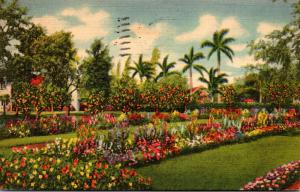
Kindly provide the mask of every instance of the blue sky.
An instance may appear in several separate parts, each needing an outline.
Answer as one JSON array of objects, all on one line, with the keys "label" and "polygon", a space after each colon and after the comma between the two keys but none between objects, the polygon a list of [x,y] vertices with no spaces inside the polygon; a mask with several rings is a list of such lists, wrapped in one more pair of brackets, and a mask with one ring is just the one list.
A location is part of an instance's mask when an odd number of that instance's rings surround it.
[{"label": "blue sky", "polygon": [[[195,50],[207,53],[207,49],[200,49],[200,42],[206,39],[211,39],[214,31],[223,28],[230,28],[230,35],[237,39],[231,46],[235,51],[234,63],[224,58],[221,65],[221,70],[230,75],[230,81],[243,74],[242,66],[254,62],[254,58],[248,55],[248,50],[245,45],[251,40],[254,40],[262,37],[275,29],[279,29],[292,19],[292,10],[291,5],[293,1],[288,1],[288,4],[281,1],[274,3],[270,0],[160,0],[63,0],[20,0],[20,3],[28,8],[28,14],[32,16],[34,22],[45,26],[49,34],[59,30],[71,31],[74,35],[74,41],[80,57],[85,57],[85,51],[95,38],[102,38],[110,47],[115,63],[122,59],[119,55],[118,34],[115,33],[118,24],[117,17],[130,16],[131,42],[131,52],[135,60],[139,54],[144,54],[146,59],[150,57],[151,52],[154,47],[158,47],[161,51],[163,56],[169,54],[171,59],[178,62],[177,69],[180,70],[184,65],[177,60],[188,52],[191,46],[194,46]],[[214,57],[210,60],[203,60],[199,62],[207,67],[216,66],[216,60]],[[199,84],[196,79],[200,76],[195,72],[194,78],[195,85]]]}]

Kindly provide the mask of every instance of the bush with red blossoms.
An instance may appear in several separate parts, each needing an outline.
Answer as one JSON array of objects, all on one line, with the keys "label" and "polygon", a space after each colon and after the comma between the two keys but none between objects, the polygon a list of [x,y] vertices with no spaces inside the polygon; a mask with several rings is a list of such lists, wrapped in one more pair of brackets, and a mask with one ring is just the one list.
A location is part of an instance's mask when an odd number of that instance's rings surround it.
[{"label": "bush with red blossoms", "polygon": [[137,129],[137,130],[135,134],[135,145],[137,149],[137,151],[141,153],[145,162],[153,161],[157,161],[166,158],[166,155],[178,153],[180,149],[176,146],[176,135],[172,133],[165,127],[160,132],[157,127],[144,127]]},{"label": "bush with red blossoms", "polygon": [[246,184],[246,185],[241,188],[241,190],[253,191],[270,190],[282,190],[289,186],[291,184],[299,177],[300,165],[300,160],[296,161],[294,161],[287,164],[285,164],[268,172],[265,176],[258,177],[253,181]]}]

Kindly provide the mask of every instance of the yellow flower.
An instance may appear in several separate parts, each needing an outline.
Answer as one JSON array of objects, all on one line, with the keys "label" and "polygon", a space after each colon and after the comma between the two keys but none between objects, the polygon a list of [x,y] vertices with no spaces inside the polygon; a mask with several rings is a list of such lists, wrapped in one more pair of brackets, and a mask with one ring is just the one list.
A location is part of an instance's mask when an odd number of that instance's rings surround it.
[{"label": "yellow flower", "polygon": [[30,179],[33,179],[34,177],[31,173],[30,175]]},{"label": "yellow flower", "polygon": [[52,163],[53,159],[54,158],[49,158],[49,162],[50,160]]},{"label": "yellow flower", "polygon": [[39,187],[42,189],[46,188],[45,187],[45,185],[43,184]]},{"label": "yellow flower", "polygon": [[15,169],[18,169],[20,167],[16,165],[15,164]]},{"label": "yellow flower", "polygon": [[54,172],[52,171],[54,170],[51,166],[50,171],[50,172]]},{"label": "yellow flower", "polygon": [[89,173],[86,173],[86,177],[89,178],[90,174],[89,176]]},{"label": "yellow flower", "polygon": [[39,175],[39,179],[42,179],[44,177],[41,175]]},{"label": "yellow flower", "polygon": [[129,187],[132,187],[132,182],[129,182],[128,186],[129,184]]},{"label": "yellow flower", "polygon": [[80,172],[80,175],[83,176],[84,174],[84,172]]},{"label": "yellow flower", "polygon": [[42,160],[41,159],[40,156],[37,160],[38,161]]},{"label": "yellow flower", "polygon": [[46,171],[42,171],[42,174],[45,175],[46,173]]},{"label": "yellow flower", "polygon": [[115,168],[119,169],[121,166],[121,164],[119,163],[115,165]]},{"label": "yellow flower", "polygon": [[57,159],[57,164],[60,164],[61,162],[61,160],[59,159]]},{"label": "yellow flower", "polygon": [[109,190],[112,186],[112,184],[110,182],[108,185]]},{"label": "yellow flower", "polygon": [[111,176],[111,180],[115,180],[115,177],[113,176]]},{"label": "yellow flower", "polygon": [[33,183],[32,181],[30,185],[32,186],[30,187],[32,187],[36,186],[35,185],[34,181]]},{"label": "yellow flower", "polygon": [[57,175],[57,180],[60,180],[61,178],[61,176],[59,175]]},{"label": "yellow flower", "polygon": [[17,184],[21,183],[20,182],[19,178],[17,181]]},{"label": "yellow flower", "polygon": [[35,169],[39,168],[38,167],[38,165],[36,164],[32,167]]},{"label": "yellow flower", "polygon": [[65,186],[64,185],[63,190],[67,190],[67,186]]},{"label": "yellow flower", "polygon": [[37,173],[37,171],[35,169],[33,172],[33,175],[36,175]]},{"label": "yellow flower", "polygon": [[65,149],[66,147],[66,145],[64,143],[62,146],[62,149]]}]

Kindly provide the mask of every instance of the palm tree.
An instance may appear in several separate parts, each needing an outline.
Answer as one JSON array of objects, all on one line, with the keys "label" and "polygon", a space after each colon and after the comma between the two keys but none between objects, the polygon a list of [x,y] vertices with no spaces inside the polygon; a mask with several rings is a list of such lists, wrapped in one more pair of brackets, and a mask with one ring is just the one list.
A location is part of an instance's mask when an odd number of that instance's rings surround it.
[{"label": "palm tree", "polygon": [[142,83],[144,76],[147,80],[148,79],[152,78],[154,74],[154,70],[152,66],[147,62],[143,61],[143,56],[142,53],[139,57],[139,58],[138,62],[134,62],[135,66],[133,67],[128,67],[128,69],[134,71],[132,75],[132,79],[133,78],[138,74],[140,78],[140,82]]},{"label": "palm tree", "polygon": [[219,86],[223,84],[228,82],[228,81],[225,77],[228,75],[224,73],[218,73],[219,70],[216,68],[215,70],[212,66],[208,72],[207,69],[203,70],[207,73],[208,77],[209,78],[204,78],[203,76],[199,78],[199,80],[207,85],[207,91],[210,97],[212,102],[214,102],[214,96],[219,93],[221,93],[219,90]]},{"label": "palm tree", "polygon": [[155,79],[155,81],[156,81],[161,78],[164,77],[171,75],[178,74],[180,74],[176,71],[170,71],[170,69],[174,68],[176,64],[176,62],[172,62],[168,63],[168,56],[169,55],[165,56],[162,63],[160,63],[158,62],[157,64],[161,70],[161,71],[157,76]]},{"label": "palm tree", "polygon": [[196,69],[201,75],[203,73],[201,72],[205,69],[202,65],[196,64],[193,63],[196,61],[204,58],[204,56],[202,52],[194,53],[194,48],[192,47],[189,54],[185,54],[184,57],[185,58],[178,59],[181,61],[185,63],[187,65],[182,69],[183,73],[184,73],[188,70],[189,70],[190,80],[190,91],[192,92],[193,85],[192,78],[192,69]]},{"label": "palm tree", "polygon": [[235,41],[235,39],[231,37],[225,38],[229,31],[228,29],[222,29],[222,30],[214,32],[213,37],[213,41],[205,40],[201,45],[202,48],[206,47],[211,48],[207,58],[210,59],[210,58],[215,52],[217,55],[217,69],[220,71],[218,71],[220,74],[221,57],[221,53],[225,54],[232,62],[232,58],[234,55],[234,51],[227,45],[230,43],[234,41]]}]

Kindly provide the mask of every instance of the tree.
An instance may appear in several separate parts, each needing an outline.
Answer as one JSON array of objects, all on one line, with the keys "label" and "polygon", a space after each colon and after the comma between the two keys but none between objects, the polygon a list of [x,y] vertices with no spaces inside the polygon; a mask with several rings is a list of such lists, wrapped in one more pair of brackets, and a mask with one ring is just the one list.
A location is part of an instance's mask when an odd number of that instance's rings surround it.
[{"label": "tree", "polygon": [[155,79],[156,81],[163,77],[169,76],[170,75],[179,74],[178,72],[174,71],[170,71],[170,69],[174,68],[176,64],[177,63],[173,62],[168,63],[168,56],[169,55],[165,56],[162,63],[157,62],[157,64],[159,67],[161,71],[157,76]]},{"label": "tree", "polygon": [[109,73],[112,67],[112,57],[110,56],[108,47],[103,44],[101,39],[95,39],[90,48],[90,49],[87,50],[88,55],[84,60],[84,64],[83,64],[86,69],[86,75],[85,86],[87,90],[93,91],[100,90],[104,91],[104,96],[107,98],[110,92],[110,82],[112,78]]},{"label": "tree", "polygon": [[51,83],[55,86],[59,87],[59,88],[68,90],[70,86],[69,81],[70,83],[70,77],[74,74],[76,70],[74,65],[76,53],[76,49],[74,48],[74,44],[72,40],[72,33],[60,31],[62,32],[56,32],[49,36],[43,36],[33,43],[32,47],[33,51],[34,65],[33,65],[35,72],[41,73],[45,78],[45,83]]},{"label": "tree", "polygon": [[13,84],[17,82],[29,82],[33,77],[34,68],[36,61],[34,60],[36,55],[35,55],[33,46],[38,39],[42,37],[45,37],[45,32],[43,28],[39,26],[32,24],[31,25],[27,30],[20,34],[19,38],[20,44],[19,44],[15,46],[18,50],[19,54],[15,54],[13,58],[11,60],[11,64],[8,69],[6,74],[7,76],[8,81],[13,83]]},{"label": "tree", "polygon": [[143,82],[143,78],[150,79],[153,77],[154,73],[154,72],[153,68],[149,62],[147,62],[143,61],[143,56],[142,53],[139,57],[138,62],[134,62],[135,66],[133,67],[129,67],[128,69],[133,71],[132,78],[133,78],[137,75],[139,75],[141,84]]},{"label": "tree", "polygon": [[186,64],[186,66],[182,69],[183,73],[184,73],[188,70],[189,70],[190,82],[190,89],[192,92],[193,84],[192,77],[193,73],[192,70],[195,69],[200,73],[202,74],[202,72],[204,69],[203,65],[195,64],[193,63],[199,60],[204,58],[204,56],[202,52],[200,52],[194,53],[194,49],[193,46],[190,50],[189,54],[185,54],[183,58],[178,59]]},{"label": "tree", "polygon": [[218,73],[218,69],[214,69],[213,67],[208,71],[205,69],[204,71],[207,73],[208,77],[208,78],[203,77],[203,76],[199,78],[199,80],[207,85],[207,91],[210,97],[212,102],[214,102],[214,98],[216,94],[221,93],[220,89],[219,91],[219,86],[223,84],[228,82],[228,81],[225,77],[228,75],[224,73]]},{"label": "tree", "polygon": [[233,50],[228,46],[228,44],[234,41],[235,41],[235,39],[231,37],[225,38],[229,31],[228,29],[222,29],[222,30],[214,32],[213,37],[213,41],[205,40],[201,45],[202,48],[206,47],[211,48],[211,49],[207,57],[209,59],[215,52],[217,55],[217,68],[220,74],[221,58],[221,53],[225,54],[232,62],[232,57],[234,54]]},{"label": "tree", "polygon": [[153,69],[154,73],[155,76],[156,74],[156,67],[161,55],[161,54],[160,50],[156,47],[152,50],[151,58],[149,63],[150,63]]},{"label": "tree", "polygon": [[130,68],[131,62],[131,56],[128,56],[128,57],[125,62],[124,67],[122,74],[122,77],[129,77]]}]

